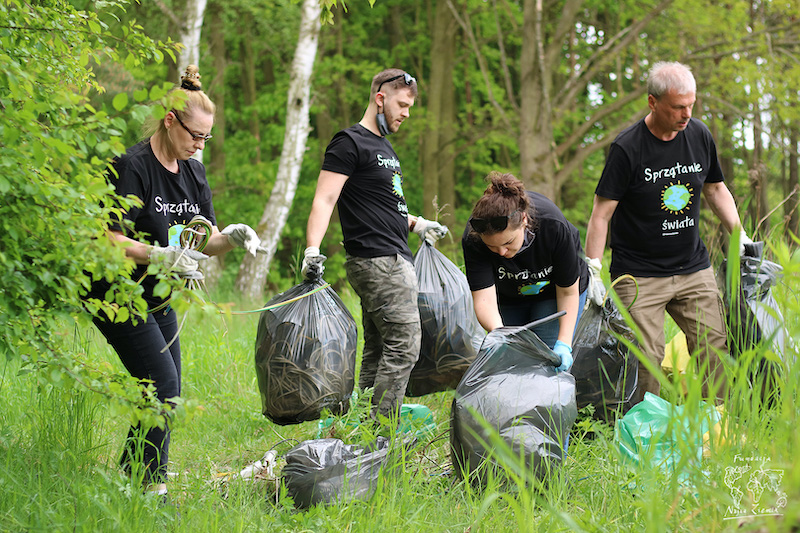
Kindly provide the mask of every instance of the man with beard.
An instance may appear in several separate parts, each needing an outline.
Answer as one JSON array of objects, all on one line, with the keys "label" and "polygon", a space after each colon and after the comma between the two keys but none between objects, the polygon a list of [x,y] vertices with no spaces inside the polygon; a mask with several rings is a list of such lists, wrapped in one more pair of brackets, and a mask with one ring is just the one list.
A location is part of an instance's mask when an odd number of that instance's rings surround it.
[{"label": "man with beard", "polygon": [[397,417],[410,374],[418,358],[421,339],[421,327],[417,301],[418,291],[412,253],[408,245],[409,230],[434,242],[446,233],[446,227],[418,216],[410,216],[403,192],[403,176],[399,160],[386,136],[396,132],[409,113],[417,95],[416,79],[400,69],[387,69],[373,77],[369,104],[360,122],[337,133],[327,147],[307,226],[307,243],[302,268],[302,275],[311,280],[321,275],[325,258],[319,248],[328,227],[334,206],[338,206],[346,258],[345,267],[349,282],[361,300],[364,335],[364,343],[359,382],[360,389],[374,387],[372,416]]}]

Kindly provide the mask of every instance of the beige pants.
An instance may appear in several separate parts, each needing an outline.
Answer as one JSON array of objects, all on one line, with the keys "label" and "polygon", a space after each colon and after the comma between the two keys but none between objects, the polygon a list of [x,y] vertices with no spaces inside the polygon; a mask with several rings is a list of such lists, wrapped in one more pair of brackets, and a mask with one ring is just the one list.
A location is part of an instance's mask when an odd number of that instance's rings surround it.
[{"label": "beige pants", "polygon": [[[715,382],[717,389],[717,397],[724,397],[725,381],[724,367],[720,361],[720,354],[727,354],[727,330],[724,320],[725,312],[713,272],[710,267],[695,273],[665,277],[637,277],[635,282],[629,278],[621,279],[614,287],[623,304],[627,307],[643,338],[643,352],[659,368],[664,357],[665,345],[664,323],[666,310],[686,336],[688,348],[700,368],[707,363],[702,394],[708,398],[710,383]],[[657,379],[640,363],[638,374],[638,390],[634,401],[639,402],[647,391],[659,395],[660,385]],[[638,283],[638,296],[635,288]]]}]

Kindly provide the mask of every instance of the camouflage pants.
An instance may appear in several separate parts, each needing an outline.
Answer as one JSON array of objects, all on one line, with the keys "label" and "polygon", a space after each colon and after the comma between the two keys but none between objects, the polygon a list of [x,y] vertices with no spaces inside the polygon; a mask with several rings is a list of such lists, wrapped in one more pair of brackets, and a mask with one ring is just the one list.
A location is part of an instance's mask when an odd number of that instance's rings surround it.
[{"label": "camouflage pants", "polygon": [[410,374],[419,356],[421,337],[421,328],[418,305],[418,289],[415,271],[412,264],[401,255],[370,258],[347,256],[345,267],[349,282],[361,300],[364,337],[364,345],[358,386],[363,389],[374,387],[373,403],[378,413],[388,417],[398,413],[403,399]]}]

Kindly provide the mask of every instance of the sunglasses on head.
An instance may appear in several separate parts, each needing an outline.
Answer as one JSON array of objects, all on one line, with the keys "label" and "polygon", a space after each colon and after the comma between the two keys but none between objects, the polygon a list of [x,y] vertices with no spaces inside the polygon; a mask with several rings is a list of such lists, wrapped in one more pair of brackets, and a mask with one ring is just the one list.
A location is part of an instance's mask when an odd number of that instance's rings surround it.
[{"label": "sunglasses on head", "polygon": [[381,82],[376,92],[380,92],[382,85],[388,83],[392,82],[401,78],[404,78],[404,81],[407,86],[411,86],[417,80],[409,74],[404,72],[404,73],[393,77]]},{"label": "sunglasses on head", "polygon": [[490,227],[495,231],[499,232],[504,230],[507,228],[510,218],[521,210],[518,209],[507,215],[498,216],[486,218],[478,218],[472,217],[469,219],[469,223],[475,232],[480,233],[486,232]]},{"label": "sunglasses on head", "polygon": [[175,110],[171,110],[171,111],[180,124],[192,137],[193,141],[199,141],[201,140],[205,142],[209,141],[214,135],[208,134],[205,135],[193,133],[182,121]]}]

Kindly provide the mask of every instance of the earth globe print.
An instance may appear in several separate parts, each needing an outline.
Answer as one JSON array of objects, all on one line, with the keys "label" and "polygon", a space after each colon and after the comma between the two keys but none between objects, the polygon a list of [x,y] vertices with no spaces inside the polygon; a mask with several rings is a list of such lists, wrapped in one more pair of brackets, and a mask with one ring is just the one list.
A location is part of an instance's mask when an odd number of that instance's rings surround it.
[{"label": "earth globe print", "polygon": [[402,175],[398,173],[394,173],[392,177],[393,187],[393,191],[396,196],[400,197],[404,197],[402,186]]},{"label": "earth globe print", "polygon": [[663,192],[663,202],[665,207],[669,210],[675,212],[680,212],[687,207],[691,200],[691,194],[687,186],[680,184],[672,184]]}]

